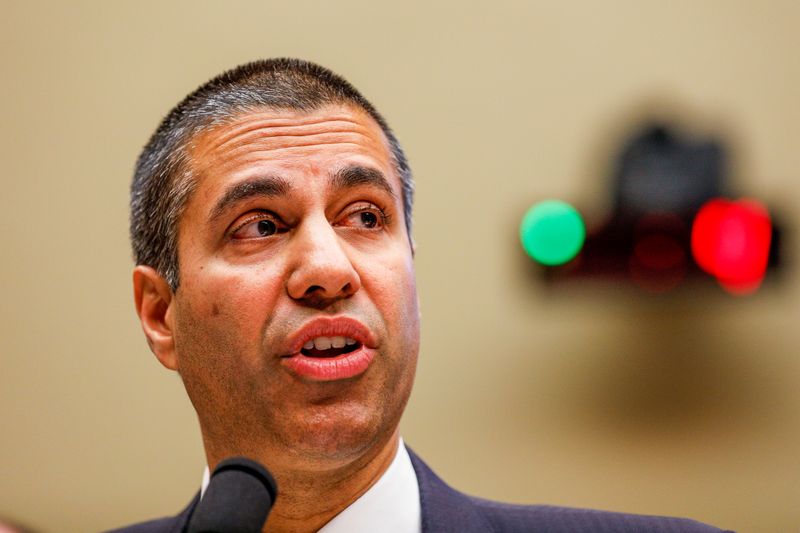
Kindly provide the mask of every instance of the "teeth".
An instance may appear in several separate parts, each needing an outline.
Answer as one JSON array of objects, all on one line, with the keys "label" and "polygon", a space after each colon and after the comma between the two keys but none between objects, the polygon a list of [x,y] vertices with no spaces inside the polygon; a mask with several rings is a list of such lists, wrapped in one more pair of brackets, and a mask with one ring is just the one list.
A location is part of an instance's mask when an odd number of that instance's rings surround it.
[{"label": "teeth", "polygon": [[326,350],[331,348],[331,337],[319,337],[314,339],[314,347],[318,350]]},{"label": "teeth", "polygon": [[328,337],[321,336],[310,340],[303,345],[303,349],[310,350],[310,349],[325,350],[332,348],[342,348],[346,346],[351,346],[357,344],[357,340],[347,337],[340,336]]}]

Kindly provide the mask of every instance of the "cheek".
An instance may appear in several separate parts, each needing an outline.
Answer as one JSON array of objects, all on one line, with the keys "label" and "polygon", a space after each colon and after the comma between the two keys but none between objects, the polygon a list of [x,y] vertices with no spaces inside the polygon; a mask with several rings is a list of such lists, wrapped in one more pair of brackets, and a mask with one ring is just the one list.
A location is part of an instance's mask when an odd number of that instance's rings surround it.
[{"label": "cheek", "polygon": [[394,330],[394,334],[405,338],[405,342],[418,342],[419,332],[419,312],[414,268],[412,260],[405,254],[397,254],[381,264],[381,268],[369,271],[371,291],[376,301],[376,305],[380,308],[389,329]]},{"label": "cheek", "polygon": [[261,334],[265,318],[265,310],[254,305],[245,285],[232,280],[222,288],[205,287],[205,290],[192,293],[195,297],[191,302],[181,301],[176,310],[175,345],[180,374],[190,397],[199,413],[219,413],[237,406],[237,398],[246,393],[247,385],[263,373],[262,338]]},{"label": "cheek", "polygon": [[250,368],[249,372],[259,372],[258,366],[264,361],[260,352],[263,348],[263,334],[275,307],[275,303],[282,289],[280,278],[266,269],[225,267],[212,262],[184,277],[177,294],[175,342],[180,370],[185,380],[196,381],[209,380],[223,387],[228,377],[238,369]]},{"label": "cheek", "polygon": [[186,285],[186,294],[192,294],[191,313],[203,320],[216,318],[223,321],[240,319],[252,322],[256,320],[256,315],[267,316],[284,290],[281,275],[268,264],[264,265],[234,266],[220,261],[207,263],[191,274],[183,278],[182,285]]},{"label": "cheek", "polygon": [[413,262],[409,257],[405,257],[406,260],[398,263],[393,270],[395,281],[393,285],[395,287],[394,296],[399,302],[403,302],[403,319],[408,322],[417,323],[419,318],[417,289],[415,272]]}]

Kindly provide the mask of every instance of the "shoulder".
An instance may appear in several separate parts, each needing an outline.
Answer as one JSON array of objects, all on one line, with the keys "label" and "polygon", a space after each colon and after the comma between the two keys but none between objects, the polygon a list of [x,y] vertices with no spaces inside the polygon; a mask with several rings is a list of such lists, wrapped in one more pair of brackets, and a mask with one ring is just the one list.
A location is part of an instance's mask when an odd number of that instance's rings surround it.
[{"label": "shoulder", "polygon": [[718,533],[723,530],[690,519],[620,513],[614,512],[542,505],[513,505],[490,501],[467,496],[468,500],[480,510],[495,531],[501,532],[530,531],[532,527],[554,533],[570,533],[583,531],[597,533],[613,533],[621,531],[632,533]]},{"label": "shoulder", "polygon": [[660,517],[541,505],[515,505],[491,501],[466,495],[452,488],[443,481],[417,456],[409,450],[419,485],[422,514],[422,532],[491,532],[504,533],[540,531],[551,533],[574,533],[578,532],[615,533],[622,531],[629,533],[714,533],[722,530],[695,521],[681,518]]},{"label": "shoulder", "polygon": [[178,515],[171,517],[166,517],[139,523],[124,527],[108,531],[105,533],[179,533],[183,532],[193,511],[199,500],[199,491],[189,504]]}]

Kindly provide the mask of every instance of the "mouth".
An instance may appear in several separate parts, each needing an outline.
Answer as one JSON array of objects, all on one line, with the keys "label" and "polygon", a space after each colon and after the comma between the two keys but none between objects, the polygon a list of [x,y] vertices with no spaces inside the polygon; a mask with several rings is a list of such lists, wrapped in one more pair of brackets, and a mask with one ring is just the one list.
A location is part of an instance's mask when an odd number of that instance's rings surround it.
[{"label": "mouth", "polygon": [[354,378],[366,372],[377,354],[377,346],[375,338],[371,331],[359,321],[344,317],[335,318],[319,318],[307,324],[298,331],[290,342],[290,348],[287,355],[282,358],[282,364],[296,377],[306,381],[327,382]]},{"label": "mouth", "polygon": [[336,336],[332,337],[320,336],[306,342],[300,352],[303,356],[317,358],[332,358],[353,352],[361,348],[362,344],[358,341],[350,337]]}]

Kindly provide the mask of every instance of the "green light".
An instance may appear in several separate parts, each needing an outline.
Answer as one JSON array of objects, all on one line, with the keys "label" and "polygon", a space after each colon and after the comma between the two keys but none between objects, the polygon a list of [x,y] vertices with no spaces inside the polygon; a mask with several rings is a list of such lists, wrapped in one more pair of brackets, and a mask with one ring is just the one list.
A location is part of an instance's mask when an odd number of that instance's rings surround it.
[{"label": "green light", "polygon": [[567,203],[556,200],[547,200],[539,203],[530,208],[523,217],[520,227],[520,237],[526,253],[539,263],[549,266],[554,266],[566,263],[576,256],[584,243],[585,235],[585,227],[582,219],[577,210]]}]

